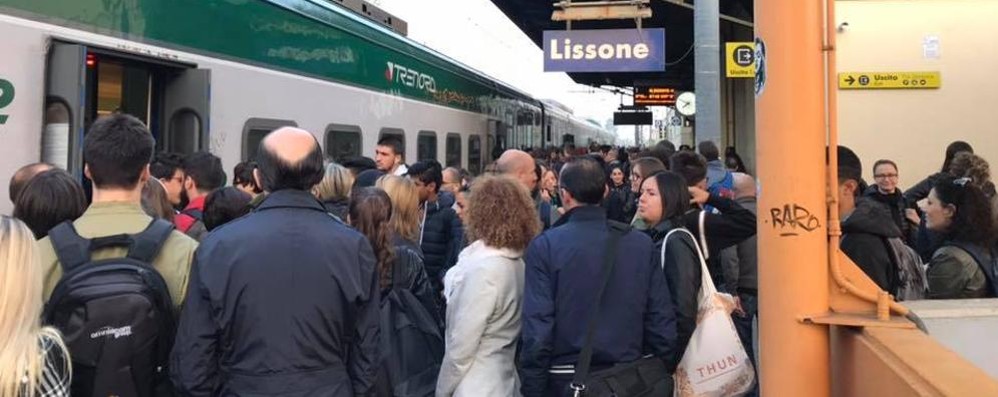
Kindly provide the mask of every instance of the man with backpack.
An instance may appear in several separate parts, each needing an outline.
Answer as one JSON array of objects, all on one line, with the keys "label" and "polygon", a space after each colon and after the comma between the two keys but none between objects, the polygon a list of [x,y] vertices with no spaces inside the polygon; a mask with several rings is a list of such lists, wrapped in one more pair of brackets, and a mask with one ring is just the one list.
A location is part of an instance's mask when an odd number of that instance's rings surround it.
[{"label": "man with backpack", "polygon": [[268,195],[252,213],[214,230],[199,247],[192,269],[190,292],[186,298],[171,359],[171,377],[182,396],[305,396],[343,397],[366,396],[371,390],[379,364],[379,310],[380,290],[375,255],[366,237],[329,214],[310,191],[324,177],[323,154],[314,136],[307,131],[286,126],[267,135],[259,146],[255,179]]},{"label": "man with backpack", "polygon": [[226,176],[220,158],[208,152],[197,152],[186,157],[183,166],[185,177],[183,187],[183,193],[189,201],[187,207],[176,216],[174,221],[178,230],[199,241],[208,233],[203,221],[205,201],[209,194],[225,185]]},{"label": "man with backpack", "polygon": [[707,173],[707,191],[713,194],[724,198],[735,199],[733,174],[728,170],[720,158],[719,149],[713,141],[703,141],[698,146],[699,153],[706,159]]},{"label": "man with backpack", "polygon": [[893,220],[887,207],[875,201],[859,196],[866,188],[862,176],[862,162],[856,154],[844,146],[839,146],[837,150],[839,182],[838,203],[841,220],[842,234],[840,245],[841,249],[877,286],[902,300],[923,299],[927,288],[925,274],[917,254],[904,243],[902,233]]},{"label": "man with backpack", "polygon": [[40,262],[44,269],[46,306],[44,321],[64,333],[73,361],[73,396],[112,395],[150,396],[153,390],[167,386],[165,369],[167,355],[173,342],[174,316],[184,297],[196,242],[173,229],[170,223],[147,216],[141,206],[142,188],[150,178],[150,165],[155,143],[148,129],[137,119],[129,115],[117,114],[97,120],[85,136],[83,146],[84,173],[93,183],[93,203],[78,220],[55,227],[46,239],[39,240]]}]

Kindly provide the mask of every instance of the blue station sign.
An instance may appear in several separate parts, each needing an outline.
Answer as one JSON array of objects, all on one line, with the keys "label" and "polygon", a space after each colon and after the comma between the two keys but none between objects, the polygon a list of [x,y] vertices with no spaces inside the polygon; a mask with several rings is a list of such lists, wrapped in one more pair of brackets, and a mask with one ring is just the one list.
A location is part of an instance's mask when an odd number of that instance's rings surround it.
[{"label": "blue station sign", "polygon": [[657,72],[664,71],[666,66],[665,49],[665,29],[616,29],[594,30],[550,31],[543,32],[543,47],[545,55],[544,68],[545,72]]}]

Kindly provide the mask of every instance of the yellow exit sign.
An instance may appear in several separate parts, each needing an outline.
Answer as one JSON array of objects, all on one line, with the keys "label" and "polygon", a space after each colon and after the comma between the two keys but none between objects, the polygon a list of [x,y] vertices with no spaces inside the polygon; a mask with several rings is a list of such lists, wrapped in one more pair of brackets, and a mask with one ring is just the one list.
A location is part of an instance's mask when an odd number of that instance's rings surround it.
[{"label": "yellow exit sign", "polygon": [[844,90],[852,89],[936,89],[941,87],[941,76],[940,72],[847,72],[845,73],[839,73],[839,88]]}]

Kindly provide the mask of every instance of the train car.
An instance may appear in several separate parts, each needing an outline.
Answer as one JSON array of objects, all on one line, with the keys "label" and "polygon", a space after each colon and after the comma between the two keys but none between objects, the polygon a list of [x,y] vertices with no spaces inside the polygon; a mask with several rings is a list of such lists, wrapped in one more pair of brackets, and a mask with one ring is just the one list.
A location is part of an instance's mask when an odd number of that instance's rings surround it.
[{"label": "train car", "polygon": [[[535,147],[555,143],[543,135],[544,104],[528,95],[401,36],[334,3],[321,0],[136,0],[124,1],[88,0],[0,0],[0,51],[6,60],[0,64],[0,175],[9,175],[20,166],[37,160],[55,164],[82,178],[82,141],[90,124],[98,117],[116,112],[131,113],[148,124],[157,142],[157,150],[188,153],[207,149],[221,157],[226,169],[254,156],[261,138],[280,126],[297,126],[313,132],[330,159],[372,154],[379,137],[395,135],[405,142],[407,163],[432,157],[447,166],[461,166],[476,174],[503,148],[525,146]],[[0,212],[9,212],[10,202],[1,199]]]}]

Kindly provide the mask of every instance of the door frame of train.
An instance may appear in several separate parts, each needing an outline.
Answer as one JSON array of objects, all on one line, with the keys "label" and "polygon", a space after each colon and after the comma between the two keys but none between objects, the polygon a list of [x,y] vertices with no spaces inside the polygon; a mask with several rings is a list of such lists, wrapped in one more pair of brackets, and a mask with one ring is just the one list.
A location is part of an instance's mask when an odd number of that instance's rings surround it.
[{"label": "door frame of train", "polygon": [[[148,126],[157,141],[157,150],[167,149],[172,133],[173,121],[180,113],[191,113],[198,119],[194,151],[208,149],[210,142],[210,112],[211,102],[210,69],[201,69],[195,64],[112,49],[79,41],[54,37],[49,40],[45,69],[45,98],[44,109],[58,102],[69,110],[69,126],[67,170],[82,180],[83,163],[82,152],[83,137],[93,120],[88,120],[88,115],[96,113],[99,76],[91,77],[89,69],[105,58],[147,71],[151,81],[148,96]],[[43,149],[47,142],[43,140]]]}]

